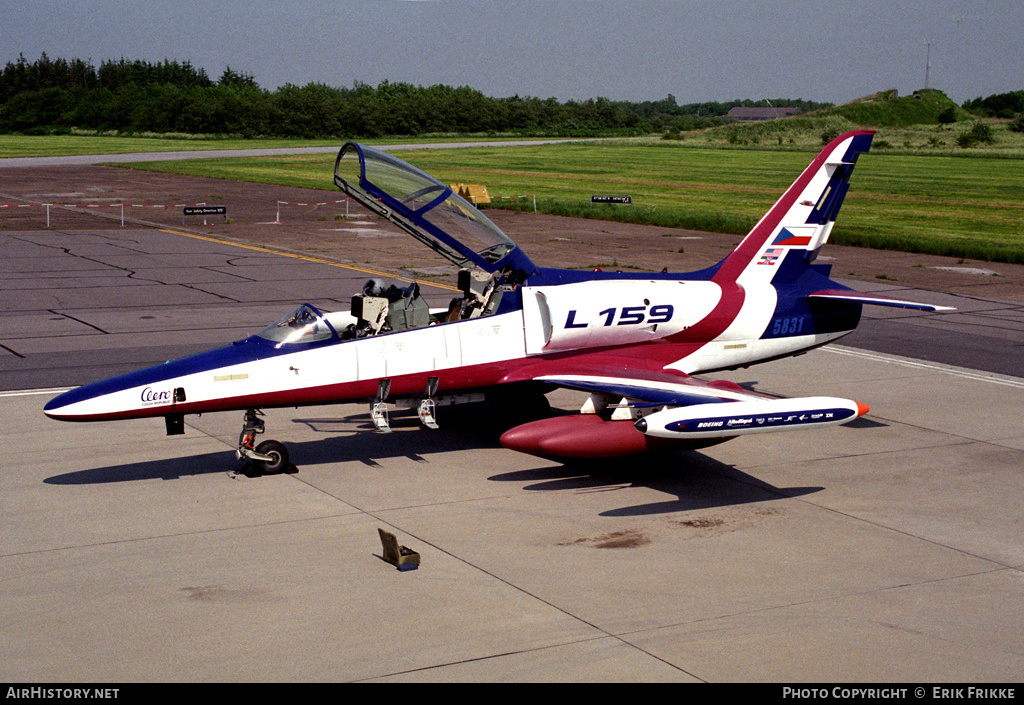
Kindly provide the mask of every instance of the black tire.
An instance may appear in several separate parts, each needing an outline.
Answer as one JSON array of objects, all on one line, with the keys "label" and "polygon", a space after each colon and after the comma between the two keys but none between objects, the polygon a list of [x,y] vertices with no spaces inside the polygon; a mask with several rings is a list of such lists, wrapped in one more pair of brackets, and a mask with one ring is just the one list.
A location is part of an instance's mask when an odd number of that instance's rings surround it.
[{"label": "black tire", "polygon": [[263,473],[271,473],[286,472],[290,467],[290,462],[287,449],[282,443],[272,440],[268,440],[261,443],[256,447],[255,451],[260,454],[269,456],[275,459],[271,462],[261,461],[253,461],[257,470]]}]

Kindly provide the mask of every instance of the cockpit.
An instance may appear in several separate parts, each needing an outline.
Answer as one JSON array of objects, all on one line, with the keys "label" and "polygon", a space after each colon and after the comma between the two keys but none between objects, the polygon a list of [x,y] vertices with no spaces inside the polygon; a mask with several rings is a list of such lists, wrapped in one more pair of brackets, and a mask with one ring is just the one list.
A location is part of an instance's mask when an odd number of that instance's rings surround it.
[{"label": "cockpit", "polygon": [[418,284],[387,284],[378,278],[366,281],[361,292],[352,297],[350,311],[324,313],[306,303],[259,332],[256,337],[279,347],[337,339],[348,340],[486,316],[498,311],[506,293],[538,270],[516,244],[474,206],[436,179],[383,151],[350,142],[340,150],[335,166],[335,185],[373,213],[382,216],[460,267],[457,283],[459,292],[446,307],[430,309],[422,296]]},{"label": "cockpit", "polygon": [[419,285],[415,282],[405,285],[389,284],[378,278],[369,280],[363,285],[362,292],[352,297],[350,311],[322,312],[310,304],[303,304],[257,333],[257,337],[272,344],[274,348],[320,342],[333,339],[349,340],[393,332],[411,330],[435,324],[452,322],[491,315],[497,311],[505,292],[497,276],[479,270],[461,269],[458,276],[459,295],[452,298],[447,307],[431,309],[421,294]]},{"label": "cockpit", "polygon": [[462,269],[459,273],[458,284],[461,295],[452,298],[446,308],[429,308],[421,295],[419,285],[415,283],[406,286],[386,285],[381,279],[370,279],[363,287],[362,293],[352,297],[351,314],[354,322],[340,331],[342,339],[358,338],[384,333],[414,329],[440,323],[447,323],[490,315],[496,312],[503,298],[504,288],[498,284],[499,277],[479,270]]}]

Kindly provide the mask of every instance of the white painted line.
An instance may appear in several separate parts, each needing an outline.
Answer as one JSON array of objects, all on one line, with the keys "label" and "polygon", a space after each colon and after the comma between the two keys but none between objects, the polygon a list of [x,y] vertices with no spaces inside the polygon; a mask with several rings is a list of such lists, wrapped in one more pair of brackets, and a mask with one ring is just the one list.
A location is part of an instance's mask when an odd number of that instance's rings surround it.
[{"label": "white painted line", "polygon": [[823,348],[824,351],[869,360],[938,372],[975,381],[985,382],[1024,389],[1024,379],[1015,377],[957,367],[938,363],[923,361],[889,354],[867,351],[838,345]]},{"label": "white painted line", "polygon": [[68,387],[70,388],[50,389],[24,390],[8,391],[0,392],[0,398],[10,398],[30,396],[49,395],[55,395],[69,391],[75,387]]}]

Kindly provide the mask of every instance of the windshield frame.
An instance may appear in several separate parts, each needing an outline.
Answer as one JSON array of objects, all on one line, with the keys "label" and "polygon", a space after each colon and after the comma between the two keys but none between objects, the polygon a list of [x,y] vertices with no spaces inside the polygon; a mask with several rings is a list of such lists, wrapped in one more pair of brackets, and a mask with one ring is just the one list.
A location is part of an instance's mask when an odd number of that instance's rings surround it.
[{"label": "windshield frame", "polygon": [[253,336],[277,349],[311,345],[340,339],[338,333],[319,310],[310,304],[304,303],[262,329]]}]

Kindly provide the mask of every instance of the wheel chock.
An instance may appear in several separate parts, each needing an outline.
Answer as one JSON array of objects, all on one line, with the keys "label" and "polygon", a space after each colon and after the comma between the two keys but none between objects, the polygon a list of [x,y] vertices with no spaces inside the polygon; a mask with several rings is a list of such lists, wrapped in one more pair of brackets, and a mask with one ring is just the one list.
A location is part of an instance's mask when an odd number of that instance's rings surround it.
[{"label": "wheel chock", "polygon": [[383,560],[396,566],[399,571],[404,571],[415,570],[419,567],[420,559],[420,554],[404,546],[400,546],[395,535],[382,529],[378,528],[378,532],[382,543],[383,551]]}]

